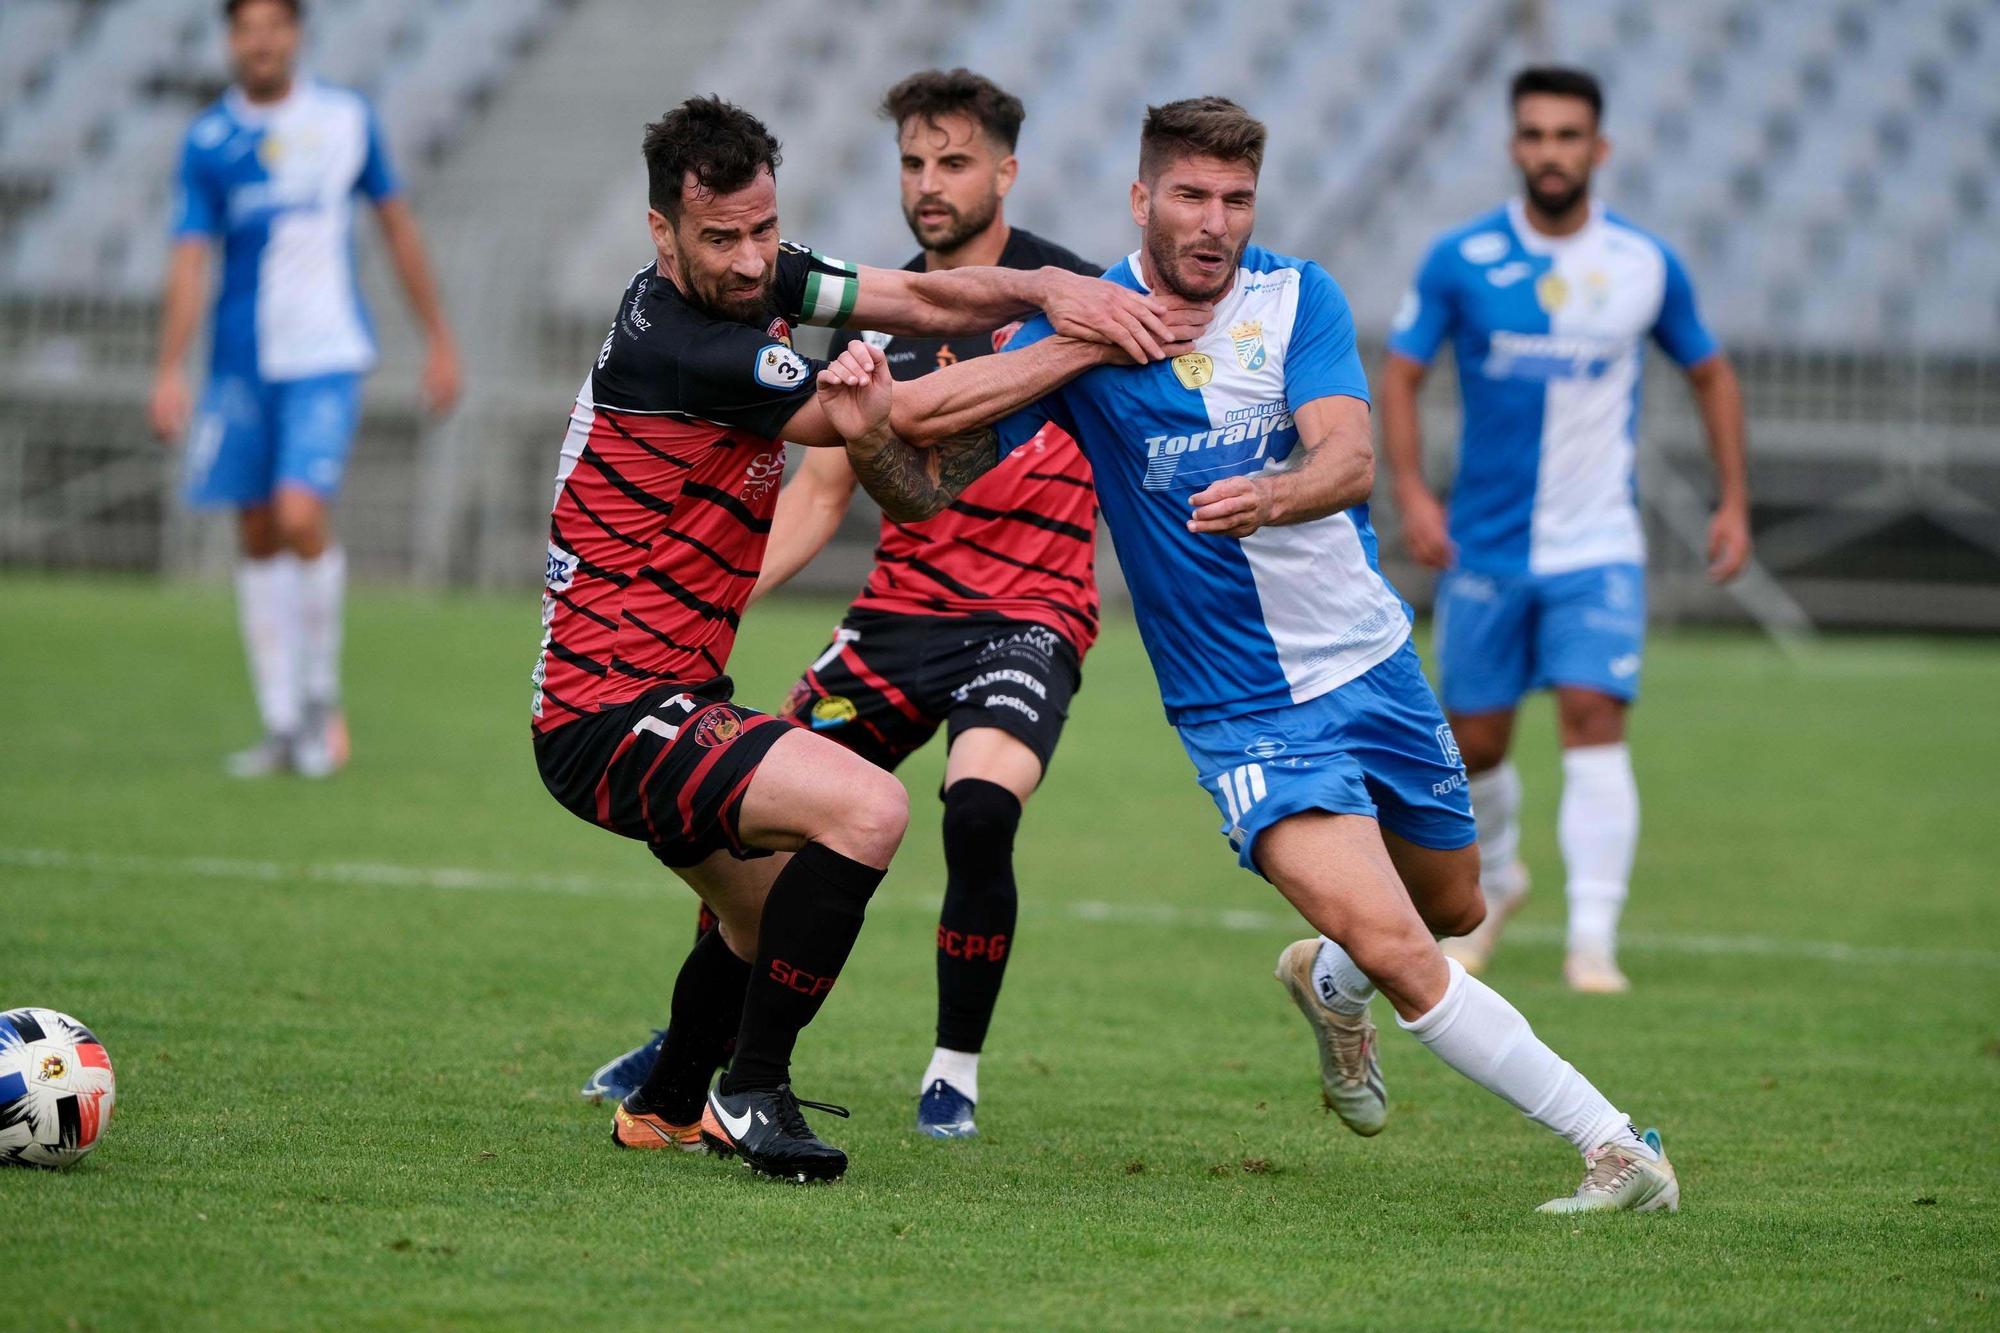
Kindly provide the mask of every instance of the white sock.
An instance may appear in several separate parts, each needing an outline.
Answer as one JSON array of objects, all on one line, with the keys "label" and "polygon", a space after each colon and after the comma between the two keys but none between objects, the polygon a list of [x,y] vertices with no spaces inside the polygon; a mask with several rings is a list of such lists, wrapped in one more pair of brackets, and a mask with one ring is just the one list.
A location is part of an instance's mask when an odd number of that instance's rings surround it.
[{"label": "white sock", "polygon": [[979,1053],[955,1051],[938,1046],[934,1051],[931,1061],[925,1073],[919,1091],[927,1090],[934,1081],[942,1079],[975,1104],[978,1100],[978,1073]]},{"label": "white sock", "polygon": [[299,593],[298,560],[288,552],[262,559],[245,559],[238,568],[237,579],[240,621],[261,719],[268,735],[293,735],[298,731],[303,713],[299,656]]},{"label": "white sock", "polygon": [[1567,1139],[1582,1153],[1610,1142],[1654,1156],[1638,1137],[1628,1118],[1571,1066],[1536,1037],[1524,1017],[1500,995],[1469,974],[1454,960],[1446,960],[1451,975],[1444,998],[1414,1021],[1398,1019],[1398,1023],[1455,1070],[1510,1103],[1529,1118]]},{"label": "white sock", "polygon": [[1328,1007],[1340,1013],[1352,1015],[1364,1012],[1376,992],[1375,984],[1363,973],[1340,945],[1322,935],[1312,974],[1313,984],[1321,999]]},{"label": "white sock", "polygon": [[1469,777],[1468,790],[1476,825],[1483,892],[1489,906],[1505,903],[1525,889],[1516,870],[1519,864],[1519,813],[1521,790],[1518,773],[1511,761],[1504,761],[1491,770]]},{"label": "white sock", "polygon": [[1568,948],[1573,952],[1614,953],[1618,921],[1625,901],[1638,838],[1639,822],[1638,796],[1627,745],[1618,743],[1568,749],[1563,752],[1564,784],[1558,819],[1558,837],[1567,870]]},{"label": "white sock", "polygon": [[346,567],[343,548],[331,545],[318,558],[298,560],[303,694],[308,703],[335,707],[339,699],[339,664],[342,636],[342,612]]}]

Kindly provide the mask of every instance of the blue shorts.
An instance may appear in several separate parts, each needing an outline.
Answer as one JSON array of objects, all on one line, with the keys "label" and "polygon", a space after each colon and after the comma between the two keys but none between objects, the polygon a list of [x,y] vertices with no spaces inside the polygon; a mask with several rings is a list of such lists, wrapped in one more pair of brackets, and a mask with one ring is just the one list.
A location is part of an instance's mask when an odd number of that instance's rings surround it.
[{"label": "blue shorts", "polygon": [[1456,743],[1425,678],[1415,648],[1406,642],[1395,654],[1356,679],[1310,701],[1177,728],[1202,784],[1225,817],[1222,828],[1246,869],[1261,873],[1253,857],[1258,835],[1282,819],[1312,810],[1375,817],[1383,828],[1428,849],[1453,850],[1473,844],[1476,836],[1465,772]]},{"label": "blue shorts", "polygon": [[218,373],[211,379],[189,438],[187,495],[191,504],[245,506],[266,502],[282,486],[301,486],[329,499],[338,491],[359,418],[362,375],[345,373],[274,382],[247,376]]},{"label": "blue shorts", "polygon": [[1596,566],[1556,575],[1496,574],[1454,569],[1439,580],[1436,599],[1435,628],[1442,702],[1454,715],[1511,710],[1528,691],[1557,686],[1583,687],[1628,701],[1637,697],[1643,653],[1646,610],[1644,571],[1640,565],[1619,563]]}]

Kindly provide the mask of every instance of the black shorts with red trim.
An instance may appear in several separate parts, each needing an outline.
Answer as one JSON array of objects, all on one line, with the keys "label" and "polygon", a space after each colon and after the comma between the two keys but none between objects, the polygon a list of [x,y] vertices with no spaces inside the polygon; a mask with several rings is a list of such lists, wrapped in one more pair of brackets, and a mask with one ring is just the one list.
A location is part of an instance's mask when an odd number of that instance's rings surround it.
[{"label": "black shorts with red trim", "polygon": [[536,761],[546,788],[565,808],[588,822],[645,843],[659,860],[671,868],[690,867],[720,850],[744,860],[769,854],[744,845],[738,828],[743,794],[771,746],[790,730],[778,717],[728,702],[734,684],[726,676],[699,686],[663,685],[633,701],[591,714],[535,736]]},{"label": "black shorts with red trim", "polygon": [[1066,639],[1045,625],[1002,618],[925,616],[875,612],[850,612],[825,650],[792,689],[782,710],[788,720],[824,735],[883,768],[892,770],[945,725],[948,743],[970,728],[994,727],[1018,738],[1036,754],[1046,772],[1062,731],[1072,697],[1081,684],[1079,657]]}]

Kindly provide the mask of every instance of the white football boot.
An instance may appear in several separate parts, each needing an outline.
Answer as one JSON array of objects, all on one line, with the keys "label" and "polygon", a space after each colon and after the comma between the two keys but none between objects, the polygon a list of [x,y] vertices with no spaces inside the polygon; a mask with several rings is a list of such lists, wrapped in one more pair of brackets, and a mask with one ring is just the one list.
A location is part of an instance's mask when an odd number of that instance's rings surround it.
[{"label": "white football boot", "polygon": [[1486,896],[1487,912],[1480,925],[1465,936],[1439,941],[1439,947],[1446,956],[1459,962],[1468,974],[1479,975],[1489,961],[1507,921],[1527,901],[1530,885],[1529,872],[1524,863],[1516,859],[1496,882],[1482,886]]},{"label": "white football boot", "polygon": [[1623,994],[1631,989],[1629,980],[1618,966],[1613,953],[1608,949],[1581,949],[1567,952],[1564,965],[1564,977],[1571,990],[1587,994]]},{"label": "white football boot", "polygon": [[320,779],[330,777],[344,767],[349,757],[350,742],[344,715],[337,707],[325,705],[309,705],[300,736],[293,746],[292,760],[295,771],[302,777]]},{"label": "white football boot", "polygon": [[263,779],[292,772],[294,743],[290,737],[268,734],[255,745],[227,756],[224,762],[225,771],[229,776],[239,779]]},{"label": "white football boot", "polygon": [[1645,1144],[1659,1156],[1654,1161],[1610,1143],[1585,1153],[1586,1175],[1574,1194],[1547,1201],[1536,1209],[1542,1213],[1571,1213],[1597,1211],[1677,1211],[1681,1195],[1675,1170],[1665,1155],[1657,1129],[1648,1129],[1643,1136]]},{"label": "white football boot", "polygon": [[1359,1015],[1346,1015],[1331,1008],[1322,1001],[1313,980],[1313,970],[1321,941],[1316,937],[1294,942],[1280,954],[1275,974],[1313,1029],[1319,1049],[1321,1079],[1324,1101],[1354,1133],[1366,1137],[1379,1133],[1385,1124],[1387,1112],[1385,1087],[1376,1052],[1377,1033],[1365,1010]]}]

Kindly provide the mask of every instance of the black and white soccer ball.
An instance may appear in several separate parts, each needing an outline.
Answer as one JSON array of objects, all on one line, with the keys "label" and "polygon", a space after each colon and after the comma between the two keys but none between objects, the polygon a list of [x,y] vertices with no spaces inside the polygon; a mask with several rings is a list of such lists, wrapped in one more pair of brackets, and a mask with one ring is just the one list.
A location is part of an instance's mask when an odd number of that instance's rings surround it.
[{"label": "black and white soccer ball", "polygon": [[81,1159],[95,1146],[111,1119],[115,1101],[114,1073],[106,1050],[90,1030],[71,1016],[45,1008],[29,1007],[0,1012],[0,1163],[60,1168]]}]

